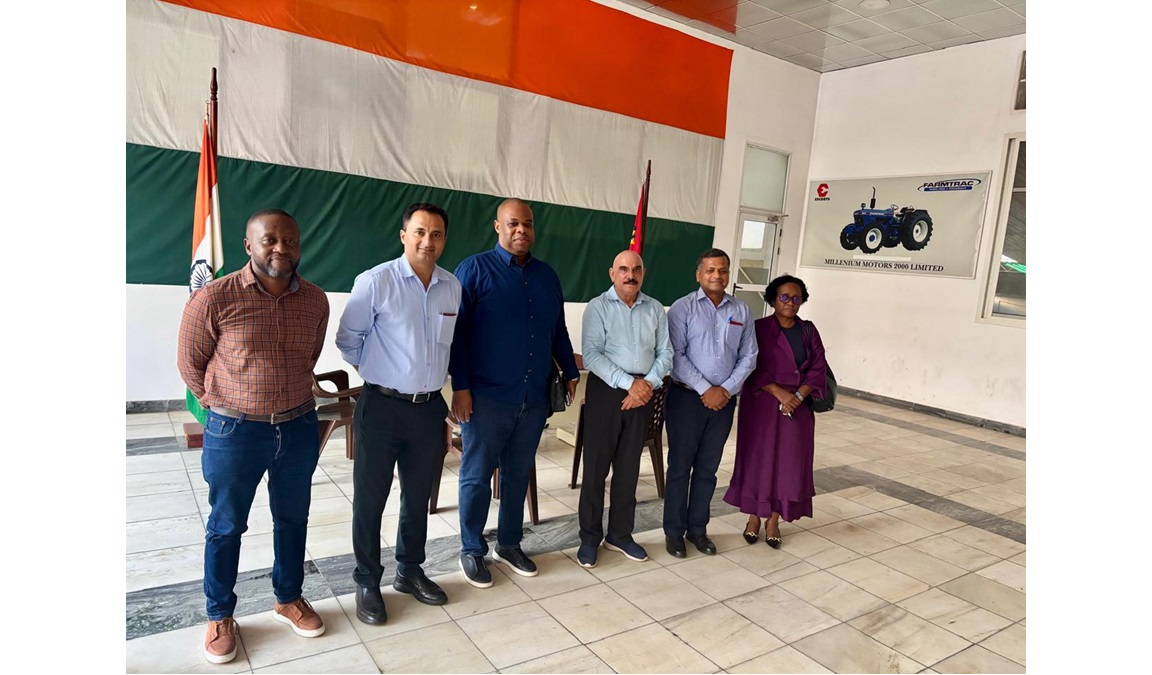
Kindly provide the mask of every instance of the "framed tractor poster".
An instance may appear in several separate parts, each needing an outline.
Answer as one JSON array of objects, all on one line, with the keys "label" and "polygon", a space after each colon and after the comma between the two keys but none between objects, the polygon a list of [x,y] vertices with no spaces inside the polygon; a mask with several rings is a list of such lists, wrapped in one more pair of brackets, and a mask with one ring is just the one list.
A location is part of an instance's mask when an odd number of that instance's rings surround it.
[{"label": "framed tractor poster", "polygon": [[972,173],[818,181],[810,182],[801,258],[801,266],[951,277],[974,278],[990,175],[989,171]]}]

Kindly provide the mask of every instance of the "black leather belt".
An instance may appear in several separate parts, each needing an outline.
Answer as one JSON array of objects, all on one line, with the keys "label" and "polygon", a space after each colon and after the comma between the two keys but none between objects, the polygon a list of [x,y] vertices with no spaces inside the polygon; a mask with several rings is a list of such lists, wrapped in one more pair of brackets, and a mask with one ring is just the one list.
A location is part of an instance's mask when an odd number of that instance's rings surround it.
[{"label": "black leather belt", "polygon": [[677,386],[695,392],[694,388],[684,383],[675,380],[671,380],[672,383]]},{"label": "black leather belt", "polygon": [[381,394],[391,397],[408,401],[415,404],[425,403],[432,399],[433,396],[440,393],[439,390],[412,394],[405,393],[379,385],[372,384],[371,387]]},{"label": "black leather belt", "polygon": [[276,424],[287,422],[297,418],[315,409],[315,400],[310,400],[293,409],[282,412],[262,415],[250,414],[240,411],[218,406],[213,406],[209,409],[219,415],[236,419],[243,418],[248,421],[262,422]]}]

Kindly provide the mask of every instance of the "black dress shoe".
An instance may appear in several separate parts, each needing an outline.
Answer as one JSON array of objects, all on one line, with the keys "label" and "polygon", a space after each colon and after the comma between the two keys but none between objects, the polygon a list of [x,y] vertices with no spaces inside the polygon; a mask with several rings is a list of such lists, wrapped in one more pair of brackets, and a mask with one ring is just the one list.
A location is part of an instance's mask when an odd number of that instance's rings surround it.
[{"label": "black dress shoe", "polygon": [[666,535],[666,549],[669,554],[677,558],[686,558],[686,549],[683,537]]},{"label": "black dress shoe", "polygon": [[419,602],[429,605],[444,605],[447,601],[447,597],[444,591],[434,582],[429,579],[421,570],[415,573],[404,575],[398,569],[393,586],[397,592],[410,594]]},{"label": "black dress shoe", "polygon": [[708,555],[714,555],[717,551],[715,544],[709,538],[706,533],[695,535],[690,533],[686,535],[685,539],[693,544],[701,552]]},{"label": "black dress shoe", "polygon": [[387,614],[384,602],[379,587],[358,586],[356,594],[356,615],[359,620],[369,625],[381,625],[387,622]]}]

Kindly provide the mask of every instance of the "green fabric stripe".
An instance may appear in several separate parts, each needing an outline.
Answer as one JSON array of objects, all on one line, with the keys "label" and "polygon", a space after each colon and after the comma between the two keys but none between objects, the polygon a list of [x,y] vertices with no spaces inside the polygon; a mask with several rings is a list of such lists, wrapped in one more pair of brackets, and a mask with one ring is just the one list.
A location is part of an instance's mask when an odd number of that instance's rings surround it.
[{"label": "green fabric stripe", "polygon": [[[258,210],[275,206],[293,214],[301,224],[303,249],[300,273],[329,292],[348,292],[357,273],[403,253],[398,234],[402,210],[418,200],[443,206],[450,215],[448,244],[439,264],[451,271],[466,256],[494,247],[497,239],[492,225],[500,197],[222,157],[218,162],[218,180],[226,273],[236,270],[248,261],[242,242],[247,216]],[[143,284],[188,285],[198,153],[128,143],[127,148],[126,282]],[[534,202],[537,237],[533,253],[553,266],[560,275],[568,302],[585,302],[606,290],[610,284],[607,272],[615,255],[628,247],[634,215]],[[713,245],[713,227],[650,217],[645,235],[645,260],[649,270],[643,290],[668,305],[697,287],[693,274],[697,255]]]}]

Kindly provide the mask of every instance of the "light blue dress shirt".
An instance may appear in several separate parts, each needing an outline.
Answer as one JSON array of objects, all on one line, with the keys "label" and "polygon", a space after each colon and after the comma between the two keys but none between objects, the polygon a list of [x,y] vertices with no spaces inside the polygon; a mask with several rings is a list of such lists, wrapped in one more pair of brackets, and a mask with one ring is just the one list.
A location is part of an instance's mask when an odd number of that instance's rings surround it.
[{"label": "light blue dress shirt", "polygon": [[584,312],[582,326],[582,346],[584,366],[611,387],[628,390],[634,379],[633,374],[641,374],[655,387],[660,387],[672,364],[672,348],[669,338],[667,317],[663,306],[653,298],[641,292],[631,309],[621,300],[613,287],[590,301]]},{"label": "light blue dress shirt", "polygon": [[719,306],[715,306],[701,288],[677,300],[667,312],[670,339],[673,349],[672,378],[690,387],[702,395],[710,386],[723,386],[732,397],[738,394],[744,381],[755,367],[758,351],[754,324],[748,304],[726,293]]},{"label": "light blue dress shirt", "polygon": [[451,344],[461,303],[461,284],[450,272],[436,265],[427,291],[405,257],[401,256],[365,271],[356,277],[348,302],[341,317],[336,337],[336,344],[346,362],[358,367],[359,374],[367,383],[381,385],[409,395],[440,390],[446,382]]}]

